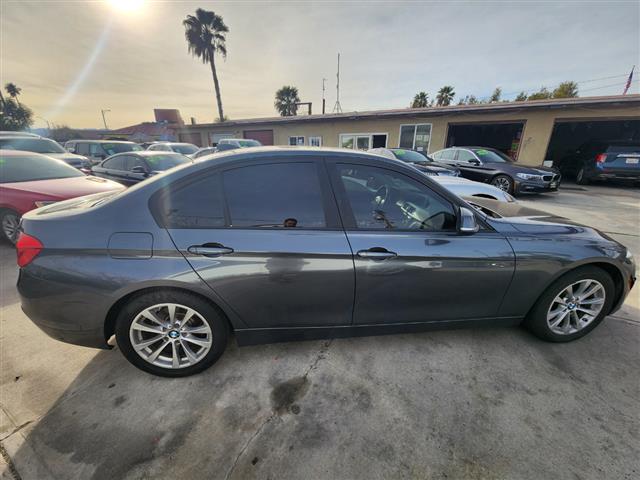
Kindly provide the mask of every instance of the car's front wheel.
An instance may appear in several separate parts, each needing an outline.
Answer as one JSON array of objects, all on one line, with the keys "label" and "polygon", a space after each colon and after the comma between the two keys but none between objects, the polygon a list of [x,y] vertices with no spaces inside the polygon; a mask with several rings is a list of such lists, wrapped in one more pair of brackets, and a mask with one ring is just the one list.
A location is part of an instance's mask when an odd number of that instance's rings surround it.
[{"label": "car's front wheel", "polygon": [[13,244],[16,243],[19,232],[20,215],[15,211],[6,209],[0,211],[0,222],[2,229],[2,239]]},{"label": "car's front wheel", "polygon": [[587,175],[584,167],[581,167],[578,171],[576,175],[576,183],[580,185],[585,185],[589,184],[589,179]]},{"label": "car's front wheel", "polygon": [[577,339],[587,334],[599,324],[612,307],[615,288],[611,276],[600,268],[593,266],[585,266],[568,273],[557,280],[545,291],[533,308],[525,321],[525,325],[537,336],[545,340],[556,342],[565,342]]},{"label": "car's front wheel", "polygon": [[228,330],[226,321],[212,305],[198,296],[183,291],[169,290],[160,290],[135,297],[120,311],[116,324],[116,338],[119,347],[127,359],[138,368],[153,374],[170,377],[181,377],[198,373],[215,363],[225,350],[228,337]]},{"label": "car's front wheel", "polygon": [[506,175],[498,175],[492,179],[491,182],[492,185],[510,194],[514,194],[514,183],[513,179]]}]

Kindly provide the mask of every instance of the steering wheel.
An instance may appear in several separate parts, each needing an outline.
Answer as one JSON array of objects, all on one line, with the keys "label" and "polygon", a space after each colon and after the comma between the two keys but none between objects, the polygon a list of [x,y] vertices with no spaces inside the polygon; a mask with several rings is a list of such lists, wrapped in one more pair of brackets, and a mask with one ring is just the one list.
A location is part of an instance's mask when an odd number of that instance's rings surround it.
[{"label": "steering wheel", "polygon": [[378,188],[375,195],[374,200],[375,205],[379,207],[384,206],[387,199],[389,195],[389,190],[386,185],[382,185],[382,186]]}]

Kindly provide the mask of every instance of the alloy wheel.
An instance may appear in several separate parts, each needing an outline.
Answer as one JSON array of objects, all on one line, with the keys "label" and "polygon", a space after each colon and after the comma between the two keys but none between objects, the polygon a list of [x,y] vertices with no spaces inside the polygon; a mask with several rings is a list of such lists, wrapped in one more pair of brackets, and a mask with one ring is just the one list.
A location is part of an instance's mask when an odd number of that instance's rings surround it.
[{"label": "alloy wheel", "polygon": [[552,332],[559,335],[570,335],[578,332],[585,328],[600,314],[606,299],[605,289],[601,283],[592,279],[584,279],[571,284],[562,290],[551,303],[547,315],[547,325]]},{"label": "alloy wheel", "polygon": [[19,219],[18,215],[11,213],[6,213],[2,218],[2,226],[3,232],[7,239],[13,243],[16,242],[19,231]]},{"label": "alloy wheel", "polygon": [[511,188],[511,183],[508,178],[504,177],[499,177],[495,179],[494,179],[492,183],[495,186],[501,190],[507,192],[509,192]]},{"label": "alloy wheel", "polygon": [[148,307],[137,315],[129,327],[129,335],[132,347],[137,354],[147,362],[159,367],[169,369],[176,369],[183,368],[197,364],[207,355],[213,345],[213,335],[210,326],[198,312],[191,308],[183,305],[172,303],[164,303]]}]

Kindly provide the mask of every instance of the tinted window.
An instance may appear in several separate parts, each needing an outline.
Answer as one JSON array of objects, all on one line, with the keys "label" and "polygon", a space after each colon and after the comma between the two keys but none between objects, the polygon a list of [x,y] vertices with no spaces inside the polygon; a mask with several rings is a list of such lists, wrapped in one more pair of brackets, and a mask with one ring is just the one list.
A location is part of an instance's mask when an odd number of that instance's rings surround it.
[{"label": "tinted window", "polygon": [[638,145],[611,145],[607,148],[607,152],[612,153],[636,153],[640,152],[640,146]]},{"label": "tinted window", "polygon": [[415,151],[402,149],[391,149],[397,159],[399,159],[405,162],[416,163],[421,163],[419,164],[427,163],[429,160],[423,155]]},{"label": "tinted window", "polygon": [[159,212],[167,228],[212,228],[225,226],[223,199],[221,193],[219,177],[215,175],[201,178],[179,188],[165,193],[161,198]]},{"label": "tinted window", "polygon": [[0,140],[0,148],[13,150],[28,151],[38,153],[67,153],[58,143],[50,139],[38,138],[5,138]]},{"label": "tinted window", "polygon": [[113,154],[126,152],[133,151],[139,151],[143,148],[136,144],[120,143],[102,143],[101,146],[104,151],[109,155],[113,155]]},{"label": "tinted window", "polygon": [[194,145],[188,144],[173,144],[172,146],[172,150],[179,153],[186,155],[189,155],[195,153],[198,149],[199,148]]},{"label": "tinted window", "polygon": [[477,160],[475,156],[470,151],[466,150],[458,150],[458,161],[468,163],[470,159],[471,160]]},{"label": "tinted window", "polygon": [[21,182],[26,181],[52,179],[59,178],[80,177],[85,176],[81,172],[63,162],[48,157],[40,156],[13,156],[9,154],[2,154],[0,157],[0,183]]},{"label": "tinted window", "polygon": [[508,156],[501,152],[492,150],[484,149],[475,149],[474,152],[480,159],[481,161],[491,163],[503,163],[514,162]]},{"label": "tinted window", "polygon": [[322,204],[321,190],[316,165],[311,163],[285,163],[249,166],[226,171],[223,175],[225,192],[230,213],[231,227],[298,227],[317,228],[326,226],[325,216]]},{"label": "tinted window", "polygon": [[148,170],[148,169],[144,161],[137,157],[127,155],[129,156],[122,156],[125,160],[124,167],[125,170],[130,171],[135,167],[142,167],[145,171]]},{"label": "tinted window", "polygon": [[179,154],[168,154],[158,153],[160,154],[145,156],[146,163],[148,163],[152,170],[157,171],[163,171],[186,163],[190,163],[192,161],[189,158]]},{"label": "tinted window", "polygon": [[125,156],[117,156],[107,160],[103,162],[101,166],[104,168],[115,170],[125,170]]},{"label": "tinted window", "polygon": [[456,222],[453,206],[446,200],[422,184],[403,174],[383,168],[344,164],[338,166],[338,173],[346,192],[358,229],[401,229],[431,231],[447,231],[455,229]]},{"label": "tinted window", "polygon": [[446,160],[453,161],[453,160],[455,156],[455,149],[448,149],[440,152],[440,159],[442,160]]},{"label": "tinted window", "polygon": [[86,143],[78,143],[76,147],[76,149],[75,153],[82,155],[88,155],[89,153],[89,145]]}]

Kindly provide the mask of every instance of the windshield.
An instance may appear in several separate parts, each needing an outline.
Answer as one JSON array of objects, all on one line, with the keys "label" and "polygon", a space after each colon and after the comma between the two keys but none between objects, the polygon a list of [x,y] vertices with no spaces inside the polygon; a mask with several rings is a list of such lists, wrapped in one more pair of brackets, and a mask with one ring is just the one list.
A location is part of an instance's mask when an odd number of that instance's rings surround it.
[{"label": "windshield", "polygon": [[190,159],[182,155],[177,155],[159,154],[145,157],[146,160],[151,167],[155,171],[164,171],[179,165],[191,162]]},{"label": "windshield", "polygon": [[38,138],[30,138],[26,137],[24,138],[0,138],[0,148],[4,149],[26,151],[38,153],[67,153],[58,143],[50,139]]},{"label": "windshield", "polygon": [[494,150],[482,149],[473,149],[473,152],[479,157],[482,162],[487,163],[510,163],[514,161],[505,154],[499,151]]},{"label": "windshield", "polygon": [[198,149],[199,148],[194,145],[190,144],[175,144],[171,146],[174,151],[175,151],[185,155],[189,155],[195,153]]},{"label": "windshield", "polygon": [[263,145],[259,142],[255,140],[238,140],[238,144],[239,144],[241,148],[254,147],[262,146]]},{"label": "windshield", "polygon": [[83,173],[62,161],[43,156],[13,156],[3,152],[0,156],[0,183],[7,183],[75,177],[83,177]]},{"label": "windshield", "polygon": [[390,149],[398,159],[407,162],[421,164],[425,164],[431,162],[432,160],[420,153],[415,151],[402,149]]},{"label": "windshield", "polygon": [[113,155],[117,153],[120,153],[132,151],[142,151],[143,149],[142,147],[136,144],[131,143],[103,143],[102,147],[108,155]]}]

